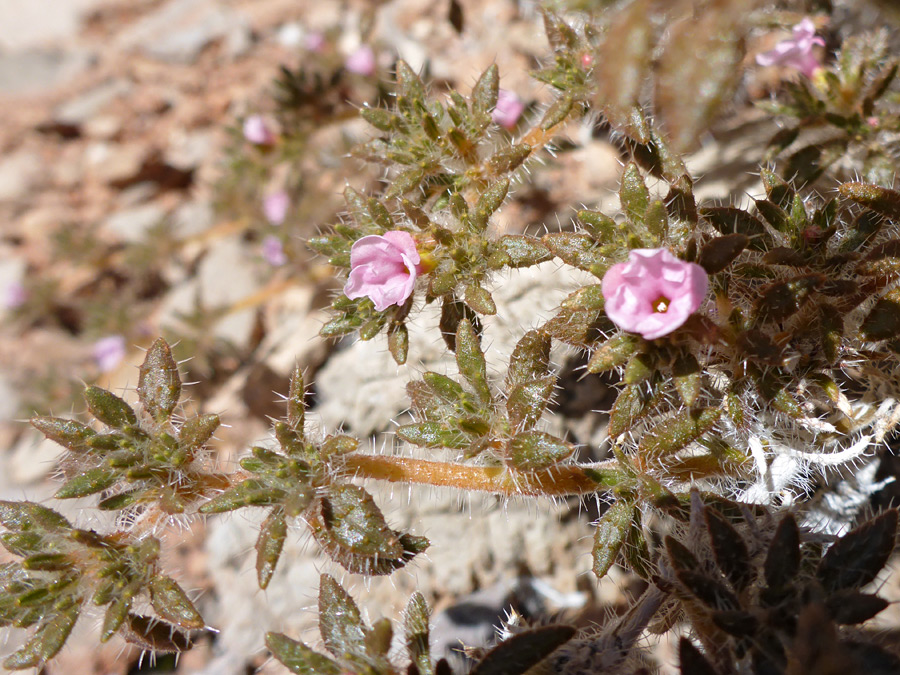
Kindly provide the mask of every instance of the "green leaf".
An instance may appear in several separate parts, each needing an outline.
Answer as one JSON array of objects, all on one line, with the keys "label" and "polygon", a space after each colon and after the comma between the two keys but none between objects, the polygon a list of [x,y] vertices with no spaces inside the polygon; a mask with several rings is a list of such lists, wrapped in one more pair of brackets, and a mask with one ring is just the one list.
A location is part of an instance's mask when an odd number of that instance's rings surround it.
[{"label": "green leaf", "polygon": [[150,600],[155,611],[163,620],[190,630],[203,628],[205,623],[202,617],[181,587],[170,577],[159,575],[152,578],[149,584]]},{"label": "green leaf", "polygon": [[287,400],[287,422],[291,427],[299,432],[303,431],[305,420],[305,387],[302,369],[298,364],[292,372],[290,380],[289,389]]},{"label": "green leaf", "polygon": [[588,210],[581,210],[576,215],[577,219],[585,228],[593,239],[594,239],[602,245],[606,245],[614,243],[619,239],[619,230],[614,220],[602,213]]},{"label": "green leaf", "polygon": [[551,376],[535,380],[523,382],[514,386],[510,391],[506,406],[511,427],[515,429],[527,430],[532,428],[540,419],[551,398],[556,381],[555,376]]},{"label": "green leaf", "polygon": [[121,429],[127,426],[136,426],[137,418],[131,407],[124,400],[108,391],[90,384],[84,391],[85,400],[92,415],[108,426]]},{"label": "green leaf", "polygon": [[592,552],[593,570],[598,579],[602,579],[615,562],[625,542],[632,524],[634,513],[633,506],[622,501],[617,501],[609,507],[600,519],[594,537],[594,544]]},{"label": "green leaf", "polygon": [[339,665],[327,657],[316,652],[300,642],[293,640],[282,634],[272,632],[268,632],[265,639],[267,648],[272,652],[273,656],[293,673],[300,675],[340,675],[344,672]]},{"label": "green leaf", "polygon": [[12,531],[20,531],[35,530],[40,532],[55,533],[72,529],[71,523],[62,516],[53,510],[36,503],[27,501],[23,502],[7,501],[0,501],[0,524]]},{"label": "green leaf", "polygon": [[[760,174],[769,201],[783,208],[792,203],[795,194],[792,187],[774,172],[762,167]],[[797,129],[791,129],[788,131],[792,131],[795,138],[797,134]]]},{"label": "green leaf", "polygon": [[155,420],[160,421],[168,419],[180,399],[181,389],[181,381],[177,367],[168,344],[160,337],[151,345],[139,370],[139,377],[137,390],[139,398],[144,408]]},{"label": "green leaf", "polygon": [[488,113],[493,110],[497,103],[499,91],[499,71],[496,64],[492,64],[483,72],[472,91],[472,98],[473,108],[477,111],[483,113]]},{"label": "green leaf", "polygon": [[762,222],[753,215],[741,209],[730,207],[711,207],[702,209],[699,214],[717,230],[724,235],[737,234],[746,235],[750,240],[747,246],[754,250],[763,251],[767,250],[771,242],[771,237]]},{"label": "green leaf", "polygon": [[660,245],[666,240],[668,233],[668,216],[665,205],[661,200],[654,200],[649,205],[644,215],[643,223],[653,239],[653,243]]},{"label": "green leaf", "polygon": [[422,81],[404,60],[398,60],[395,67],[398,88],[397,105],[403,110],[411,112],[415,110],[415,101],[425,101],[425,88]]},{"label": "green leaf", "polygon": [[721,415],[721,409],[704,408],[696,410],[684,411],[666,419],[647,431],[641,439],[639,446],[640,451],[652,457],[660,457],[672,454],[682,449],[705,434],[709,430],[713,428]]},{"label": "green leaf", "polygon": [[108,488],[116,482],[118,477],[118,471],[107,467],[98,467],[96,468],[88,469],[68,479],[60,489],[53,496],[58,499],[81,498],[99,492]]},{"label": "green leaf", "polygon": [[572,310],[600,310],[604,309],[605,301],[603,296],[601,284],[590,284],[581,288],[573,292],[562,301],[561,308]]},{"label": "green leaf", "polygon": [[559,232],[545,235],[542,240],[547,247],[554,255],[570,265],[589,272],[597,265],[606,260],[593,238],[586,233],[570,232]]},{"label": "green leaf", "polygon": [[502,204],[508,193],[510,185],[509,179],[503,179],[491,186],[481,194],[469,219],[470,224],[481,231],[487,226],[490,217]]},{"label": "green leaf", "polygon": [[399,365],[403,365],[407,360],[409,345],[409,337],[408,330],[404,322],[395,323],[390,324],[388,335],[388,348],[394,361]]},{"label": "green leaf", "polygon": [[521,143],[505,148],[498,149],[496,153],[488,160],[488,165],[492,173],[499,176],[513,171],[519,167],[531,154],[533,149],[531,145],[525,143]]},{"label": "green leaf", "polygon": [[575,447],[570,444],[547,433],[538,431],[527,431],[517,435],[509,442],[509,461],[515,468],[525,471],[532,471],[545,469],[569,457],[574,453]]},{"label": "green leaf", "polygon": [[567,118],[573,107],[574,103],[574,99],[570,92],[566,92],[552,103],[545,112],[540,123],[540,128],[546,131],[562,123]]},{"label": "green leaf", "polygon": [[413,444],[425,447],[461,449],[468,448],[475,440],[475,435],[452,429],[441,422],[421,422],[398,427],[397,434],[400,439]]},{"label": "green leaf", "polygon": [[69,636],[78,618],[81,608],[81,604],[75,604],[70,607],[55,614],[46,621],[42,623],[32,638],[28,640],[23,647],[6,658],[3,665],[10,670],[19,670],[32,667],[40,667],[59,652]]},{"label": "green leaf", "polygon": [[839,539],[831,546],[819,564],[816,575],[827,592],[851,588],[858,589],[873,581],[881,570],[887,563],[895,547],[898,525],[898,510],[890,509],[855,528]]},{"label": "green leaf", "polygon": [[321,500],[322,523],[327,531],[330,544],[338,546],[352,554],[363,556],[395,559],[402,556],[403,550],[397,533],[388,528],[382,513],[369,493],[360,486],[346,484],[332,486]]},{"label": "green leaf", "polygon": [[623,379],[626,385],[635,385],[643,382],[651,378],[656,371],[656,359],[650,353],[636,353],[628,362],[625,368]]},{"label": "green leaf", "polygon": [[756,310],[760,321],[772,321],[779,322],[788,318],[798,311],[809,298],[811,293],[820,287],[826,280],[823,274],[814,273],[800,275],[781,281],[766,285],[759,292],[759,297],[756,303]]},{"label": "green leaf", "polygon": [[649,192],[640,171],[634,162],[629,162],[624,169],[619,195],[622,208],[629,220],[636,223],[643,223],[650,199]]},{"label": "green leaf", "polygon": [[47,438],[55,442],[73,452],[85,452],[92,449],[86,441],[97,434],[89,427],[74,420],[52,417],[34,417],[30,421],[33,427],[43,434]]},{"label": "green leaf", "polygon": [[743,234],[731,234],[713,239],[705,244],[700,251],[698,262],[709,274],[715,274],[726,269],[750,243],[750,238]]},{"label": "green leaf", "polygon": [[358,439],[344,434],[337,434],[327,437],[322,444],[320,449],[322,457],[332,457],[349,453],[354,452],[358,449],[359,443]]},{"label": "green leaf", "polygon": [[417,668],[420,675],[435,675],[430,654],[429,631],[429,610],[426,602],[421,593],[415,592],[410,599],[406,609],[405,628],[405,635],[406,645],[410,660]]},{"label": "green leaf", "polygon": [[145,650],[161,652],[182,652],[188,650],[191,646],[191,640],[189,635],[176,627],[147,616],[128,614],[121,630],[122,635],[126,641]]},{"label": "green leaf", "polygon": [[507,377],[507,387],[511,389],[518,384],[545,377],[549,372],[549,361],[551,342],[550,336],[540,330],[529,330],[517,343],[511,356]]},{"label": "green leaf", "polygon": [[574,627],[565,625],[549,625],[536,628],[531,628],[515,634],[495,647],[470,671],[470,675],[524,675],[543,660],[575,636],[577,631]]},{"label": "green leaf", "polygon": [[180,430],[179,439],[184,446],[192,450],[196,450],[200,448],[208,442],[220,425],[220,419],[218,415],[214,414],[201,414],[186,420]]},{"label": "green leaf", "polygon": [[101,629],[101,633],[100,642],[107,642],[118,631],[125,621],[127,617],[133,601],[133,595],[129,589],[122,593],[109,604],[105,613]]},{"label": "green leaf", "polygon": [[486,373],[486,362],[479,344],[479,339],[472,325],[468,320],[464,319],[459,324],[456,334],[456,359],[460,374],[472,387],[482,404],[489,405],[492,399]]},{"label": "green leaf", "polygon": [[264,506],[278,504],[284,499],[286,492],[282,489],[273,487],[256,478],[249,478],[208,501],[198,509],[200,513],[206,514],[227,512],[248,506]]},{"label": "green leaf", "polygon": [[365,661],[368,655],[366,644],[366,627],[357,606],[351,597],[331,575],[324,574],[320,576],[319,599],[319,625],[322,638],[329,652],[339,658],[346,658]]},{"label": "green leaf", "polygon": [[864,206],[892,220],[900,220],[900,192],[872,184],[856,182],[848,182],[837,187],[840,195]]},{"label": "green leaf", "polygon": [[639,337],[626,333],[617,333],[597,348],[587,365],[587,372],[594,374],[609,371],[625,364],[643,342]]},{"label": "green leaf", "polygon": [[679,354],[672,366],[672,374],[675,387],[685,405],[691,408],[698,398],[701,390],[702,378],[702,370],[699,363],[694,355],[688,352],[684,352]]},{"label": "green leaf", "polygon": [[259,589],[266,589],[274,573],[285,543],[287,532],[287,525],[284,510],[275,507],[263,523],[255,546],[257,553],[256,566]]},{"label": "green leaf", "polygon": [[503,254],[505,260],[502,266],[517,268],[532,266],[551,259],[553,255],[548,248],[536,238],[524,235],[504,235],[496,243],[497,250]]},{"label": "green leaf", "polygon": [[465,301],[467,305],[477,312],[484,315],[495,315],[497,310],[496,305],[490,293],[478,284],[473,283],[466,287],[465,292]]},{"label": "green leaf", "polygon": [[895,288],[877,301],[860,326],[860,333],[864,340],[874,341],[894,338],[900,335],[900,288]]},{"label": "green leaf", "polygon": [[661,390],[658,377],[651,381],[649,388],[645,385],[627,385],[620,392],[611,410],[608,431],[611,438],[615,438],[634,426],[635,423],[650,413],[661,397]]}]

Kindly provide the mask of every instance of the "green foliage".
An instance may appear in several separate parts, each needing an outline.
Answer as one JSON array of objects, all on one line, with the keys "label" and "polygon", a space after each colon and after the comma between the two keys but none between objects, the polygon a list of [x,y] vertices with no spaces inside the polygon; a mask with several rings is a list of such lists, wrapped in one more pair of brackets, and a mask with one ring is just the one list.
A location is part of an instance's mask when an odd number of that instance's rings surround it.
[{"label": "green foliage", "polygon": [[[62,648],[81,613],[89,606],[106,607],[102,625],[101,641],[105,641],[118,633],[131,642],[141,645],[150,643],[156,651],[182,651],[190,646],[188,631],[203,628],[206,624],[184,591],[173,579],[159,572],[158,561],[160,541],[152,537],[139,538],[121,533],[102,535],[90,530],[76,528],[55,511],[35,503],[0,501],[0,523],[6,530],[0,537],[0,542],[7,551],[22,560],[0,566],[0,586],[3,598],[0,608],[0,625],[33,629],[28,642],[4,661],[4,667],[14,669],[41,667]],[[151,620],[132,611],[140,596],[147,597],[158,618]]]}]

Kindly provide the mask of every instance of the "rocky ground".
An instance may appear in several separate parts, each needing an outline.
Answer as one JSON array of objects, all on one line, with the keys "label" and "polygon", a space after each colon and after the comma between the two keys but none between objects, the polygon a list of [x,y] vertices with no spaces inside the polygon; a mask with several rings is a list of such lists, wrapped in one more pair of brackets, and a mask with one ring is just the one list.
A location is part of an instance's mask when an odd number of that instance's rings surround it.
[{"label": "rocky ground", "polygon": [[[294,69],[309,58],[308,35],[326,33],[337,58],[349,54],[364,40],[374,45],[383,71],[398,55],[439,82],[466,90],[489,64],[498,63],[503,83],[536,108],[549,97],[527,73],[547,51],[539,16],[530,2],[460,0],[464,23],[458,31],[447,18],[450,2],[426,0],[353,1],[247,0],[0,0],[0,361],[0,498],[43,500],[53,494],[58,450],[21,421],[33,414],[80,412],[79,393],[84,381],[131,393],[143,351],[160,333],[177,345],[193,408],[221,414],[225,425],[216,436],[217,461],[228,467],[253,444],[267,444],[270,418],[281,415],[280,398],[296,363],[313,377],[311,418],[325,429],[345,428],[381,449],[392,447],[391,427],[405,414],[404,384],[416,371],[454,368],[442,346],[433,342],[435,314],[426,310],[411,328],[410,366],[394,366],[383,341],[330,344],[317,338],[335,282],[332,270],[305,251],[302,240],[338,217],[345,183],[361,191],[377,186],[378,174],[347,154],[366,131],[351,115],[322,121],[302,155],[307,198],[279,231],[287,262],[274,265],[261,250],[263,235],[274,231],[261,214],[261,193],[230,186],[239,124],[247,114],[271,109],[272,84],[282,63]],[[590,503],[512,503],[433,490],[400,490],[374,486],[373,493],[392,524],[429,537],[433,545],[424,559],[385,581],[341,576],[372,618],[398,617],[412,589],[420,589],[439,613],[469,595],[469,604],[497,614],[511,596],[527,609],[614,612],[638,589],[617,568],[598,585],[590,570]],[[280,568],[265,594],[257,589],[252,548],[258,524],[251,513],[173,528],[168,534],[167,568],[192,591],[209,624],[217,630],[175,664],[162,659],[155,672],[206,673],[285,672],[265,658],[263,632],[274,629],[315,641],[313,609],[319,572],[342,573],[321,558],[299,529],[289,540]],[[535,174],[498,216],[498,227],[514,230],[559,226],[581,202],[615,209],[620,154],[586,127],[571,130],[572,150]],[[579,279],[550,263],[498,280],[495,295],[503,318],[486,324],[492,362],[498,365],[522,333],[548,315]],[[99,620],[83,622],[47,673],[138,673],[140,653],[117,640],[98,647]],[[576,441],[590,443],[602,430],[603,388],[573,384],[559,415]],[[713,145],[693,159],[704,196],[725,197],[730,175],[709,172],[724,161],[737,172],[756,164],[740,143],[731,143],[729,160]],[[461,633],[457,612],[440,614],[435,640],[478,642],[491,634],[490,620]],[[84,501],[59,506],[83,526],[104,527]],[[374,84],[361,81],[350,102],[361,106]],[[747,117],[739,138],[764,136]],[[97,342],[112,337],[113,357],[97,353]],[[752,176],[739,186],[738,197],[758,189]],[[277,168],[258,185],[278,182]],[[659,653],[666,660],[669,644],[663,640]]]},{"label": "rocky ground", "polygon": [[[218,460],[229,465],[253,443],[266,443],[270,416],[281,415],[278,394],[286,391],[288,374],[297,362],[315,375],[313,417],[326,429],[342,427],[389,448],[391,424],[405,412],[404,382],[424,367],[447,367],[448,357],[425,330],[437,318],[427,313],[413,330],[410,366],[397,369],[381,342],[331,345],[316,338],[333,285],[330,270],[304,251],[301,239],[335,218],[345,182],[362,191],[378,176],[345,153],[365,129],[356,120],[324,120],[311,146],[319,155],[299,159],[312,165],[315,208],[284,226],[289,264],[273,267],[261,253],[258,231],[263,220],[258,201],[228,202],[229,153],[242,117],[271,107],[272,83],[282,63],[294,68],[310,55],[303,42],[310,33],[325,32],[339,54],[349,54],[364,38],[374,44],[384,67],[399,55],[418,70],[426,66],[436,80],[466,89],[494,61],[500,66],[504,85],[536,105],[547,97],[526,74],[545,49],[539,17],[525,2],[461,2],[465,23],[461,34],[446,19],[447,3],[407,0],[383,3],[280,0],[92,0],[0,2],[0,93],[5,117],[0,129],[0,312],[6,316],[0,328],[0,498],[46,499],[53,493],[58,450],[22,423],[30,414],[79,412],[80,385],[89,381],[129,394],[143,350],[159,333],[178,343],[193,406],[220,413],[226,425],[217,435]],[[427,559],[390,579],[366,583],[343,576],[372,617],[398,617],[412,589],[420,588],[439,610],[476,590],[494,616],[515,593],[549,608],[581,607],[598,592],[608,604],[623,603],[626,582],[614,574],[598,591],[590,576],[588,514],[577,504],[511,504],[431,490],[375,491],[393,524],[429,536],[433,544]],[[240,514],[169,532],[168,568],[194,592],[202,612],[219,633],[179,659],[177,672],[240,673],[259,666],[276,673],[281,668],[265,661],[262,638],[267,629],[314,637],[314,600],[320,571],[341,572],[323,561],[299,530],[289,543],[278,574],[265,594],[256,589],[252,550],[257,523]],[[542,227],[549,205],[613,197],[619,156],[611,146],[581,131],[580,143],[560,164],[539,172],[524,198],[504,210],[502,228]],[[576,280],[560,278],[555,264],[504,280],[497,300],[509,304],[506,322],[488,326],[495,359],[509,353],[517,334],[546,317]],[[97,647],[98,620],[84,621],[47,673],[133,673],[141,654],[117,641]],[[480,642],[492,633],[489,620],[464,633],[444,616],[436,640]],[[67,502],[60,508],[85,526],[106,527],[83,504]],[[515,587],[531,575],[541,580],[540,593]],[[106,357],[96,351],[103,339],[114,352]],[[591,420],[583,423],[585,435],[597,430]],[[163,659],[160,669],[177,667]]]}]

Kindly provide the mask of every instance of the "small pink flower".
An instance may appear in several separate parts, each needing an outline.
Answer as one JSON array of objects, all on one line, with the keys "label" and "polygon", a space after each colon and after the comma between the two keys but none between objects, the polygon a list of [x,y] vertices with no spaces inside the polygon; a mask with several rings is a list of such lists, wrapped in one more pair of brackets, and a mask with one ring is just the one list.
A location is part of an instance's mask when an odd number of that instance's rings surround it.
[{"label": "small pink flower", "polygon": [[634,249],[630,251],[628,262],[615,264],[606,273],[602,281],[602,291],[605,301],[605,310],[609,318],[623,330],[639,333],[646,339],[651,340],[667,335],[682,325],[698,308],[705,297],[708,286],[708,276],[702,266],[680,260],[664,248],[654,249]]},{"label": "small pink flower", "polygon": [[94,343],[92,352],[94,360],[102,373],[106,373],[114,370],[119,365],[126,355],[126,345],[124,336],[120,335],[113,335],[99,339]]},{"label": "small pink flower", "polygon": [[263,211],[268,222],[273,225],[281,225],[285,220],[290,204],[290,197],[285,191],[279,190],[266,196],[263,201]]},{"label": "small pink flower", "polygon": [[363,237],[355,242],[351,248],[351,269],[349,278],[344,288],[345,295],[351,299],[367,297],[374,302],[376,310],[382,311],[393,305],[402,305],[412,293],[416,277],[421,271],[420,264],[420,256],[413,238],[407,231],[389,231],[382,235],[371,235]]},{"label": "small pink flower", "polygon": [[11,310],[21,307],[28,300],[28,293],[21,282],[12,282],[4,290],[2,303],[4,308]]},{"label": "small pink flower", "polygon": [[516,93],[505,89],[499,89],[497,104],[492,112],[492,120],[497,124],[511,131],[516,125],[525,108],[525,104]]},{"label": "small pink flower", "polygon": [[243,122],[243,134],[245,139],[252,144],[263,146],[270,146],[275,144],[276,138],[274,133],[262,115],[251,115]]},{"label": "small pink flower", "polygon": [[778,43],[772,50],[758,54],[756,58],[757,65],[766,66],[780,65],[796,69],[803,73],[806,77],[811,78],[817,70],[822,67],[819,58],[814,52],[814,46],[824,47],[825,43],[823,39],[815,35],[816,29],[811,19],[807,17],[792,28],[792,37]]},{"label": "small pink flower", "polygon": [[271,266],[281,266],[288,262],[287,257],[284,251],[282,242],[277,236],[268,236],[263,239],[261,249],[263,257]]},{"label": "small pink flower", "polygon": [[304,48],[308,51],[316,53],[321,53],[324,49],[326,42],[324,34],[318,31],[313,31],[308,33],[307,33],[304,39]]},{"label": "small pink flower", "polygon": [[345,59],[345,68],[350,72],[365,76],[370,76],[375,73],[376,63],[375,55],[371,46],[363,44]]}]

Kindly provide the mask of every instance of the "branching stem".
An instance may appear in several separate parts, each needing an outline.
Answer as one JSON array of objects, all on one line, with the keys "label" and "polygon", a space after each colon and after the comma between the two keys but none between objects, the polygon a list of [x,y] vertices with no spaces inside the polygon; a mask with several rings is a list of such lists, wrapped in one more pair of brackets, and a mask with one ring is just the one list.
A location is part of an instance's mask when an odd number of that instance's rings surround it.
[{"label": "branching stem", "polygon": [[346,469],[357,476],[371,479],[449,487],[465,490],[486,492],[511,496],[535,496],[558,497],[593,493],[603,489],[603,485],[587,474],[586,470],[602,473],[607,472],[615,465],[614,461],[588,465],[567,465],[539,471],[520,471],[507,467],[486,467],[391,456],[380,456],[353,454],[346,458]]}]

